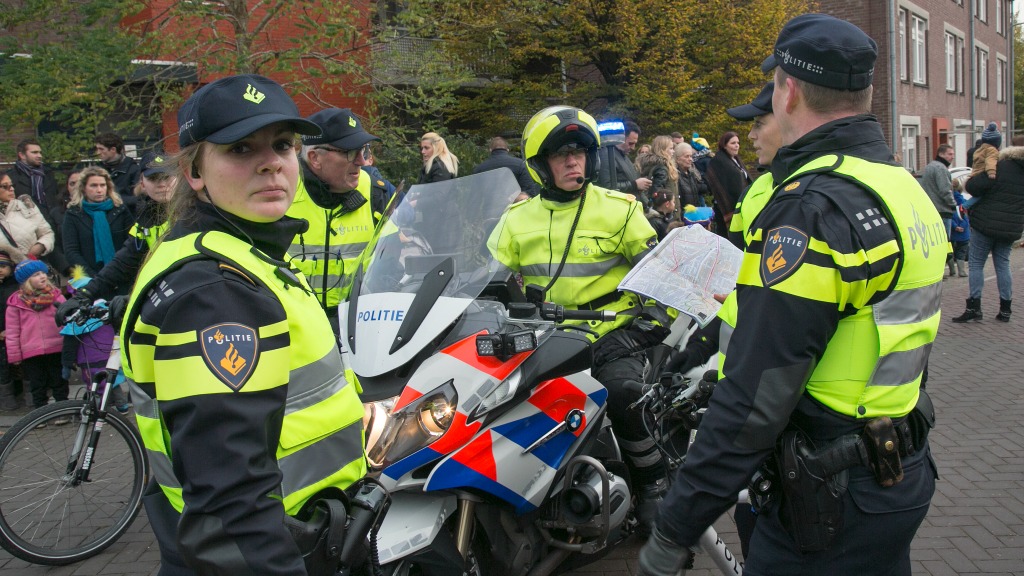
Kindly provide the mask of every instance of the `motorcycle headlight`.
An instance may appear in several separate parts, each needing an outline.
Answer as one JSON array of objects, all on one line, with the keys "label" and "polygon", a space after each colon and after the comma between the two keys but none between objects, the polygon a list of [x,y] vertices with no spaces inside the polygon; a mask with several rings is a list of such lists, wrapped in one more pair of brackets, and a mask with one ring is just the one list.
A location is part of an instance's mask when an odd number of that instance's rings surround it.
[{"label": "motorcycle headlight", "polygon": [[457,395],[450,381],[416,401],[397,411],[392,411],[398,398],[364,404],[364,424],[366,432],[367,456],[371,469],[378,471],[432,443],[446,432],[453,421],[457,405]]}]

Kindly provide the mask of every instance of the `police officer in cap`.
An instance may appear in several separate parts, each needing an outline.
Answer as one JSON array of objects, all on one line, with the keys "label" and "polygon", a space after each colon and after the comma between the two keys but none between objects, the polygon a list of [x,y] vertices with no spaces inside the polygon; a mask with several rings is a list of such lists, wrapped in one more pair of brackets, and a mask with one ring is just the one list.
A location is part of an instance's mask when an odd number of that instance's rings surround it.
[{"label": "police officer in cap", "polygon": [[362,436],[362,408],[353,383],[343,378],[343,364],[334,340],[322,336],[331,329],[302,275],[283,260],[289,244],[306,223],[286,216],[300,178],[295,134],[318,135],[321,127],[301,117],[294,102],[279,84],[263,76],[243,75],[222,78],[201,88],[184,103],[178,114],[180,152],[172,161],[178,177],[168,230],[143,266],[130,297],[121,336],[124,368],[131,381],[139,431],[146,446],[153,480],[143,500],[160,548],[162,576],[202,574],[307,575],[302,555],[283,522],[320,493],[345,489],[366,473]]},{"label": "police officer in cap", "polygon": [[288,251],[291,262],[304,273],[318,300],[328,316],[334,333],[338,334],[338,305],[347,296],[348,286],[362,252],[371,238],[376,223],[385,208],[385,189],[383,181],[375,181],[363,168],[371,158],[370,143],[380,139],[364,130],[359,120],[350,109],[331,108],[316,113],[308,118],[324,130],[320,135],[304,135],[301,154],[302,180],[287,216],[307,220],[309,228],[295,237]]},{"label": "police officer in cap", "polygon": [[773,110],[781,129],[783,145],[772,162],[773,194],[763,209],[746,225],[749,242],[737,283],[735,328],[722,339],[723,371],[694,443],[660,510],[656,528],[638,557],[641,575],[674,575],[704,530],[725,511],[758,468],[762,479],[754,493],[759,513],[744,574],[910,574],[909,545],[927,512],[936,476],[926,437],[935,415],[919,383],[937,330],[945,246],[941,219],[913,177],[893,162],[876,119],[870,115],[871,83],[877,51],[875,43],[856,26],[829,16],[811,13],[786,23],[763,70],[774,70]]}]

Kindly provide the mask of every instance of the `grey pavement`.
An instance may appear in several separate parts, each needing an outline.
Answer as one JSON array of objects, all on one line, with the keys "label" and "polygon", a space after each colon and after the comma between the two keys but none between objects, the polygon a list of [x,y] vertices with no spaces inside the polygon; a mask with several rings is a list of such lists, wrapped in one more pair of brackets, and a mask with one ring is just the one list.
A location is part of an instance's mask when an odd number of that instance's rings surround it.
[{"label": "grey pavement", "polygon": [[[938,423],[929,440],[941,474],[929,513],[914,542],[912,552],[913,574],[925,576],[1024,575],[1024,328],[1024,297],[1009,324],[996,321],[998,298],[991,262],[987,263],[982,322],[959,325],[949,321],[963,311],[968,289],[966,277],[944,280],[942,324],[931,355],[929,389],[937,408]],[[82,563],[61,567],[33,566],[0,551],[0,576],[69,575],[150,575],[158,571],[158,553],[143,511],[125,536],[103,553]],[[591,576],[630,576],[636,574],[637,541],[627,541],[607,556],[573,574]],[[1010,264],[1017,292],[1024,291],[1024,249],[1014,247]],[[715,525],[730,548],[738,551],[734,527],[725,517]],[[698,555],[695,568],[687,576],[712,576],[719,574],[706,556]],[[0,415],[0,426],[8,426],[17,418]]]}]

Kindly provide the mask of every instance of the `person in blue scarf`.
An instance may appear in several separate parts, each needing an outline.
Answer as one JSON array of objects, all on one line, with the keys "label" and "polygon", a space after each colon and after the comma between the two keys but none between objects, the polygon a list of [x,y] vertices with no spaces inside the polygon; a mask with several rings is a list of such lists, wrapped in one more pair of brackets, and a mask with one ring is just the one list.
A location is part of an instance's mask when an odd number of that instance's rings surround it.
[{"label": "person in blue scarf", "polygon": [[126,207],[116,190],[108,172],[101,167],[91,167],[83,170],[79,181],[72,194],[62,227],[62,236],[65,255],[71,265],[80,265],[88,276],[93,276],[113,259],[117,247],[124,244],[134,220],[130,210]]}]

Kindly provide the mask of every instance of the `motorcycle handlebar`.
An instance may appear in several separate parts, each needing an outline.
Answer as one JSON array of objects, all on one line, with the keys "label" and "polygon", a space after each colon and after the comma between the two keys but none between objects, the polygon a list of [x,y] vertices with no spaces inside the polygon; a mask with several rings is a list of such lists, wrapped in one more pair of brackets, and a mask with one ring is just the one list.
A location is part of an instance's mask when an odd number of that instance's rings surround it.
[{"label": "motorcycle handlebar", "polygon": [[558,322],[570,320],[598,321],[602,322],[615,320],[617,313],[613,311],[601,310],[583,310],[567,309],[563,306],[546,302],[541,304],[539,312],[541,318]]}]

